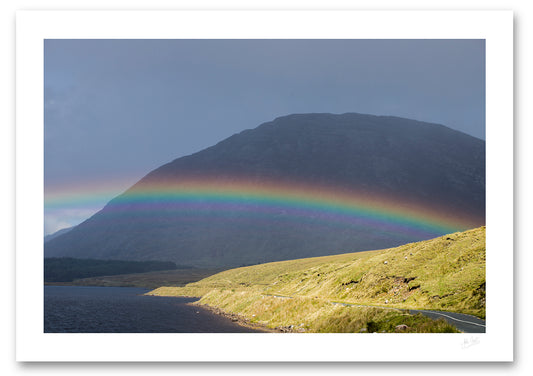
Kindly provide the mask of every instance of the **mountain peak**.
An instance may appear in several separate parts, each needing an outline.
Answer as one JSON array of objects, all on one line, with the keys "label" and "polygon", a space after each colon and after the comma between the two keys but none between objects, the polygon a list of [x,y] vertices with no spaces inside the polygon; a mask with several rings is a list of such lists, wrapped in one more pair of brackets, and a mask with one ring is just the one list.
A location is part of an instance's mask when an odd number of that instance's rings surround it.
[{"label": "mountain peak", "polygon": [[111,201],[103,210],[71,231],[46,243],[46,256],[63,256],[143,260],[154,259],[201,266],[229,266],[389,247],[483,225],[485,212],[485,142],[441,125],[394,117],[352,113],[336,114],[289,114],[232,136],[208,148],[186,157],[179,158],[152,171],[124,194]]}]

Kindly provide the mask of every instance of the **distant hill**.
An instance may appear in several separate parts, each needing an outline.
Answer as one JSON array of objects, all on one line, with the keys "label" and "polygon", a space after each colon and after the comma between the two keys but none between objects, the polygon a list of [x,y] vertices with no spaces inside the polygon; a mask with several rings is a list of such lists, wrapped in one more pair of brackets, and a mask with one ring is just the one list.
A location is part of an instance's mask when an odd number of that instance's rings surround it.
[{"label": "distant hill", "polygon": [[321,114],[304,114],[285,116],[232,136],[207,149],[175,160],[152,171],[123,194],[110,201],[105,208],[67,233],[45,243],[45,257],[67,256],[72,257],[135,260],[166,260],[194,266],[223,267],[255,264],[272,261],[391,247],[485,224],[485,141],[440,125],[395,117],[349,113],[344,115]]},{"label": "distant hill", "polygon": [[170,270],[177,269],[177,265],[172,262],[150,261],[132,261],[110,260],[82,259],[68,258],[45,258],[44,263],[44,282],[70,282],[76,279],[98,276],[106,276],[135,273],[142,273],[152,271]]},{"label": "distant hill", "polygon": [[58,236],[66,233],[72,229],[74,227],[70,227],[62,229],[61,229],[51,234],[45,236],[44,238],[44,242],[50,241],[51,240]]}]

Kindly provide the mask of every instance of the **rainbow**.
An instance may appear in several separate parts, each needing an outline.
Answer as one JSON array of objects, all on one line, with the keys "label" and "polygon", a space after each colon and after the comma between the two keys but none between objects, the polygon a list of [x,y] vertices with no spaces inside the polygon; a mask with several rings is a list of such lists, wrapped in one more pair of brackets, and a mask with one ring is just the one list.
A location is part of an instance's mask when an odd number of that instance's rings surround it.
[{"label": "rainbow", "polygon": [[[156,181],[148,179],[137,184],[121,195],[112,200],[106,207],[107,211],[113,213],[133,213],[137,216],[181,212],[192,218],[197,217],[199,221],[205,215],[225,217],[229,213],[239,212],[241,218],[287,221],[310,221],[330,226],[343,225],[369,227],[388,232],[415,234],[419,236],[436,236],[482,225],[482,219],[468,216],[458,210],[419,203],[400,197],[383,196],[372,192],[321,185],[272,180],[260,182],[245,178],[197,177],[189,177],[178,180]],[[90,195],[73,194],[48,198],[45,202],[50,207],[70,202],[91,202]],[[92,190],[95,197],[103,193]]]}]

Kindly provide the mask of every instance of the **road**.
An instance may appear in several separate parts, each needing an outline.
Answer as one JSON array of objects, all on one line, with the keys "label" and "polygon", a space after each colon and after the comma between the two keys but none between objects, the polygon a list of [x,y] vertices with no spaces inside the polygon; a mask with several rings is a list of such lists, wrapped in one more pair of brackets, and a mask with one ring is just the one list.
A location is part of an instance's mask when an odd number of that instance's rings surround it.
[{"label": "road", "polygon": [[[474,316],[460,313],[449,312],[428,310],[403,309],[392,307],[375,306],[356,304],[336,302],[331,301],[330,303],[346,306],[361,307],[367,307],[385,309],[391,309],[403,311],[413,314],[420,313],[430,318],[435,319],[442,318],[454,326],[459,330],[465,333],[485,333],[486,329],[485,320],[479,318]],[[293,298],[290,296],[268,295],[279,298]]]},{"label": "road", "polygon": [[444,320],[453,325],[459,330],[465,333],[485,333],[486,329],[485,320],[479,318],[471,315],[459,313],[440,311],[426,310],[404,309],[391,307],[375,306],[355,304],[332,302],[331,303],[347,306],[364,307],[387,309],[393,309],[407,312],[411,314],[415,314],[419,313],[433,319],[443,318]]},{"label": "road", "polygon": [[453,325],[459,330],[466,333],[485,333],[486,329],[485,320],[479,318],[471,315],[464,314],[458,313],[437,311],[421,310],[409,310],[409,312],[413,314],[420,313],[424,315],[433,319],[444,318],[448,322]]}]

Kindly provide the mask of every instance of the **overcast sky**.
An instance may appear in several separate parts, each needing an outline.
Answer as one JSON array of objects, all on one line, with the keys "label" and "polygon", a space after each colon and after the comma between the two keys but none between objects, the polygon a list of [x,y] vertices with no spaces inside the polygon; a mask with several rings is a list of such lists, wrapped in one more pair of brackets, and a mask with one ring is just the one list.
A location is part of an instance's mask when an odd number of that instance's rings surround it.
[{"label": "overcast sky", "polygon": [[[442,124],[480,138],[485,139],[485,43],[481,40],[46,40],[44,73],[45,115],[45,234],[79,223],[153,169],[178,157],[196,152],[238,132],[291,113],[323,112],[337,113],[356,112],[379,115],[392,115]],[[88,197],[99,186],[104,187],[91,200],[49,205],[46,199],[86,187]]]}]

